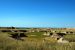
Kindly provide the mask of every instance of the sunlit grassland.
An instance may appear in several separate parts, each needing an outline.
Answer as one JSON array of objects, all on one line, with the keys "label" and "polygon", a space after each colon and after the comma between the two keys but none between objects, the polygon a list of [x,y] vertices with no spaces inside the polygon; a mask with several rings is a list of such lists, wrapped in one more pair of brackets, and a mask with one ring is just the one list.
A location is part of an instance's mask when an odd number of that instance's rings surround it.
[{"label": "sunlit grassland", "polygon": [[[62,44],[55,42],[57,41],[52,38],[47,37],[50,39],[48,40],[44,40],[44,39],[46,36],[41,35],[44,33],[42,32],[38,33],[40,32],[35,32],[33,33],[26,34],[28,35],[28,37],[23,37],[24,41],[18,40],[11,38],[9,33],[0,33],[0,50],[75,50],[75,42],[73,42]],[[64,36],[66,39],[69,38],[74,39],[75,35],[68,35]],[[35,36],[30,36],[31,35],[37,35]]]}]

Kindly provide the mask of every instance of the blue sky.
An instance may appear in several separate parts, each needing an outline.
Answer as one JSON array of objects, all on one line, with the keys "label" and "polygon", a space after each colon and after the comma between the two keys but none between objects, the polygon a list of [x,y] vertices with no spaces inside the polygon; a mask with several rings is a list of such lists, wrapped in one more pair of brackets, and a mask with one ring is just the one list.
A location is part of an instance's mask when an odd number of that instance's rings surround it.
[{"label": "blue sky", "polygon": [[75,0],[0,0],[0,26],[8,26],[23,27],[74,27],[75,29]]}]

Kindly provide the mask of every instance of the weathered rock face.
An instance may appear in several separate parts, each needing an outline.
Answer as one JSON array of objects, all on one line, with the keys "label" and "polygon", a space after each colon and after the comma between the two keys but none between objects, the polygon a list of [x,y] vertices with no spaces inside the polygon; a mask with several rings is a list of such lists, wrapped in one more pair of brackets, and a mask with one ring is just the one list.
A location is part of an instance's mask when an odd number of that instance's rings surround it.
[{"label": "weathered rock face", "polygon": [[42,35],[49,36],[50,36],[50,33],[48,31],[46,34],[46,32]]},{"label": "weathered rock face", "polygon": [[11,32],[11,30],[1,30],[1,32]]},{"label": "weathered rock face", "polygon": [[58,43],[69,43],[69,41],[65,40],[63,40],[63,36],[67,34],[63,33],[55,33],[50,37],[52,37],[56,39]]},{"label": "weathered rock face", "polygon": [[62,36],[57,42],[60,43],[69,43],[69,41],[65,40],[64,41]]},{"label": "weathered rock face", "polygon": [[13,29],[1,29],[0,32],[23,32],[23,33],[28,31],[26,30],[21,30],[15,29],[17,30]]},{"label": "weathered rock face", "polygon": [[53,35],[53,33],[50,33],[50,35]]},{"label": "weathered rock face", "polygon": [[27,30],[17,30],[20,32],[27,32]]},{"label": "weathered rock face", "polygon": [[64,33],[55,33],[59,36],[63,36],[62,37],[67,34]]},{"label": "weathered rock face", "polygon": [[11,37],[18,40],[21,40],[22,37],[28,37],[23,33],[13,33],[15,34],[11,34]]},{"label": "weathered rock face", "polygon": [[58,40],[65,35],[67,34],[63,33],[53,33],[51,37],[55,38],[55,40]]}]

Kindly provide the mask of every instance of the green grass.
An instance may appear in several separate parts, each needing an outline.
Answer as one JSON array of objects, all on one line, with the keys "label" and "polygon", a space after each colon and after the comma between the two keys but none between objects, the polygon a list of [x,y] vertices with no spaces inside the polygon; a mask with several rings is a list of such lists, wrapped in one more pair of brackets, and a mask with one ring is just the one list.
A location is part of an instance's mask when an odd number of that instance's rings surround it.
[{"label": "green grass", "polygon": [[[27,34],[30,38],[34,37],[32,38],[43,38],[47,36],[43,36],[44,32],[32,32]],[[33,35],[35,36],[30,36]]]},{"label": "green grass", "polygon": [[40,36],[45,32],[33,32],[29,33],[29,35],[35,35]]},{"label": "green grass", "polygon": [[[43,33],[45,32],[32,32],[34,33],[30,33],[26,34],[28,35],[28,37],[24,37],[24,39],[23,37],[24,41],[14,39],[10,37],[10,33],[0,33],[0,50],[75,50],[75,42],[66,43],[64,44],[58,43],[57,44],[53,38],[49,38],[48,40],[43,41],[43,37],[44,38],[47,36],[43,36]],[[65,39],[70,40],[75,40],[74,37],[75,39],[75,35],[71,35],[73,34],[64,36]],[[30,36],[31,35],[37,35],[35,36]]]},{"label": "green grass", "polygon": [[65,39],[71,42],[75,42],[75,34],[68,34],[70,35],[65,35],[64,38]]}]

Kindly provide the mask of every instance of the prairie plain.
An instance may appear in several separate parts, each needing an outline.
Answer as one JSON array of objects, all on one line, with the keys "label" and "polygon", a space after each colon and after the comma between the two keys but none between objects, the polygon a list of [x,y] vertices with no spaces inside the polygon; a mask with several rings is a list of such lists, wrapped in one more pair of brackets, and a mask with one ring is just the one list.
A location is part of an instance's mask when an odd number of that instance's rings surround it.
[{"label": "prairie plain", "polygon": [[75,46],[74,48],[75,44],[75,29],[73,28],[23,28],[9,27],[4,27],[6,28],[3,27],[1,28],[0,29],[0,50],[75,50]]}]

